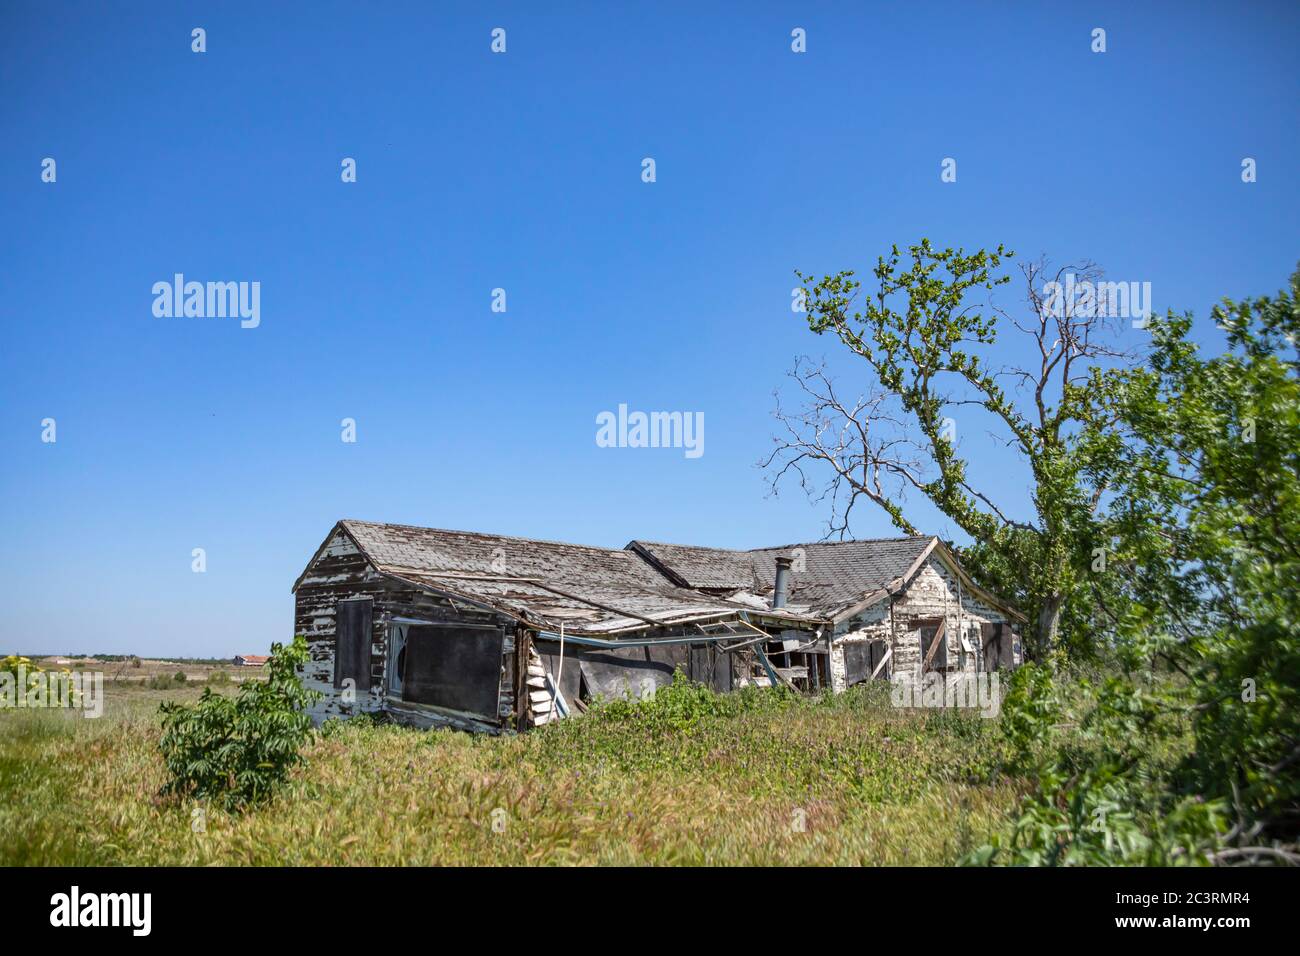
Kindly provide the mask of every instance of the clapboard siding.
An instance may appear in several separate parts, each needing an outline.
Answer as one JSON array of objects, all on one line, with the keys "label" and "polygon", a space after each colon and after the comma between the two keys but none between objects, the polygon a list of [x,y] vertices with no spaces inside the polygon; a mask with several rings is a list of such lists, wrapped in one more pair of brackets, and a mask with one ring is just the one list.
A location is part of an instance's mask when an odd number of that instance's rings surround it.
[{"label": "clapboard siding", "polygon": [[[494,612],[426,592],[376,572],[344,531],[338,530],[316,556],[300,580],[295,593],[294,633],[305,636],[311,658],[302,671],[304,685],[322,694],[310,712],[316,723],[333,716],[344,717],[358,713],[388,711],[396,720],[422,726],[457,726],[475,730],[497,731],[516,722],[516,642],[514,622]],[[384,689],[387,685],[389,626],[396,616],[438,622],[505,626],[499,711],[494,720],[479,720],[471,716],[449,715],[415,704],[388,701]],[[367,597],[374,601],[371,634],[371,688],[358,693],[354,704],[345,704],[342,693],[333,686],[336,639],[337,602]]]},{"label": "clapboard siding", "polygon": [[[932,556],[915,575],[904,591],[893,598],[891,619],[890,599],[886,598],[836,627],[831,656],[832,688],[838,692],[846,687],[844,644],[883,639],[892,646],[892,656],[888,666],[890,674],[908,674],[920,678],[922,665],[920,629],[924,621],[944,619],[949,672],[983,670],[979,630],[980,623],[1013,623],[1006,614],[987,605],[962,588],[958,579],[944,561]],[[1018,625],[1014,625],[1014,656],[1016,665],[1022,661]],[[965,635],[975,653],[964,652],[959,638]]]}]

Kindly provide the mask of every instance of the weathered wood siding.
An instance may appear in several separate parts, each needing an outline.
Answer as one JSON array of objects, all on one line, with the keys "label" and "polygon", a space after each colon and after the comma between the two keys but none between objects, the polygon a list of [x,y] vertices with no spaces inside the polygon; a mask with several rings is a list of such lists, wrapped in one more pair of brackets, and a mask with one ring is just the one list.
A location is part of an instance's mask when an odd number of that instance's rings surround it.
[{"label": "weathered wood siding", "polygon": [[[357,713],[387,711],[398,721],[429,727],[445,725],[490,732],[513,724],[516,718],[516,623],[492,611],[426,592],[379,574],[368,562],[345,532],[338,528],[309,566],[296,589],[294,633],[306,637],[311,659],[302,672],[304,685],[322,694],[310,712],[317,724],[330,716],[346,717]],[[442,712],[422,705],[389,700],[385,692],[388,676],[388,632],[394,617],[406,617],[435,622],[500,625],[506,627],[502,664],[499,712],[491,722]],[[374,602],[371,633],[371,686],[369,691],[358,691],[353,705],[343,702],[342,692],[333,687],[336,643],[336,609],[339,601],[369,597]]]},{"label": "weathered wood siding", "polygon": [[[985,670],[981,655],[980,623],[1012,623],[1007,615],[987,605],[967,592],[944,562],[933,555],[918,572],[904,592],[894,598],[891,625],[890,600],[886,598],[849,620],[837,625],[831,653],[832,690],[843,691],[846,685],[844,645],[851,642],[885,640],[892,647],[892,655],[887,667],[890,674],[908,673],[919,679],[922,665],[920,622],[941,618],[946,622],[945,633],[948,655],[948,672]],[[1014,643],[1015,664],[1022,662],[1018,623]],[[975,653],[964,652],[960,636],[965,636]]]}]

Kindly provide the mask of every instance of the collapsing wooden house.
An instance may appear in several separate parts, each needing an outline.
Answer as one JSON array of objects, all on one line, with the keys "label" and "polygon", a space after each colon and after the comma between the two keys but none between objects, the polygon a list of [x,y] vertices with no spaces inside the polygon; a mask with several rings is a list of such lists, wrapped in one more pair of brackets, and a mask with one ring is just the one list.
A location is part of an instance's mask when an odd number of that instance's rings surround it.
[{"label": "collapsing wooden house", "polygon": [[651,695],[680,672],[719,691],[781,683],[802,691],[839,690],[866,680],[931,672],[971,672],[1012,667],[1021,661],[1019,629],[1025,620],[1013,607],[975,586],[948,548],[934,537],[812,543],[739,551],[635,541],[620,550],[520,538],[346,520],[336,524],[295,583],[295,632],[306,636],[311,654],[303,680],[322,694],[314,718],[380,711],[413,726],[450,726],[492,733],[529,727],[580,713],[597,697]]}]

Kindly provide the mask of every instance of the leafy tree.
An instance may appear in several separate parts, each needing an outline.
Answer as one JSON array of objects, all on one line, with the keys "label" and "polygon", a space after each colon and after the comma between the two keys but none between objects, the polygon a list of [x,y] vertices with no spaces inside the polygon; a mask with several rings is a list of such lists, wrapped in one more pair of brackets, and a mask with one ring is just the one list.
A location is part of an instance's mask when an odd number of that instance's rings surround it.
[{"label": "leafy tree", "polygon": [[[1189,682],[1195,749],[1184,771],[1189,786],[1229,801],[1234,819],[1231,843],[1265,834],[1293,842],[1300,831],[1300,268],[1277,296],[1223,302],[1211,314],[1227,338],[1227,351],[1207,359],[1188,338],[1191,316],[1170,317],[1153,325],[1154,347],[1149,368],[1128,372],[1117,392],[1118,425],[1125,448],[1113,476],[1120,503],[1109,529],[1135,573],[1125,573],[1133,599],[1127,613],[1130,631],[1151,635],[1157,657]],[[1162,532],[1135,533],[1130,514],[1136,507],[1148,513],[1137,526]]]},{"label": "leafy tree", "polygon": [[244,680],[235,697],[226,697],[206,687],[195,705],[161,704],[163,731],[161,750],[171,778],[163,792],[219,800],[230,808],[241,808],[265,798],[286,779],[290,770],[304,760],[300,752],[312,734],[311,720],[305,710],[319,693],[304,689],[296,671],[309,660],[304,637],[296,636],[290,646],[274,644],[266,666],[267,680]]},{"label": "leafy tree", "polygon": [[[1095,576],[1123,581],[1107,584],[1122,669],[1099,682],[1070,681],[1055,668],[1028,668],[1014,677],[1016,690],[1004,704],[1005,725],[1037,786],[1008,831],[973,857],[972,862],[1300,863],[1300,440],[1300,269],[1280,295],[1221,304],[1211,314],[1228,339],[1225,352],[1207,359],[1188,337],[1192,317],[1171,315],[1153,322],[1150,364],[1100,381],[1091,396],[1098,413],[1078,442],[1106,467],[1106,481],[1115,493],[1097,527],[1113,556]],[[1078,722],[1079,742],[1065,747],[1051,737],[1062,721]]]},{"label": "leafy tree", "polygon": [[[1208,851],[1219,847],[1226,827],[1225,802],[1179,788],[1175,782],[1186,715],[1166,696],[1167,686],[1156,680],[1114,675],[1097,678],[1078,678],[1055,657],[1045,662],[1027,664],[1012,674],[1010,691],[1003,702],[1001,726],[1013,754],[1008,769],[1033,781],[1033,788],[1019,803],[1003,831],[965,859],[969,865],[1203,865],[1212,861]],[[1060,734],[1061,727],[1072,727],[1067,738]]]},{"label": "leafy tree", "polygon": [[[1095,535],[1095,512],[1106,490],[1095,465],[1098,448],[1080,449],[1076,440],[1095,410],[1084,392],[1096,371],[1128,357],[1110,343],[1112,304],[1097,267],[1089,262],[1055,271],[1058,291],[1067,272],[1096,292],[1088,299],[1047,292],[1049,269],[1044,261],[1023,267],[1031,315],[1018,321],[995,307],[979,308],[971,297],[1011,281],[996,271],[1011,254],[1001,246],[992,251],[939,250],[924,240],[908,248],[909,266],[897,246],[874,267],[878,288],[868,299],[852,270],[814,280],[801,273],[811,331],[832,334],[870,369],[873,393],[850,403],[840,399],[824,369],[797,364],[791,375],[810,400],[798,413],[776,412],[787,430],[764,466],[780,465],[772,480],[774,488],[792,472],[814,497],[832,501],[831,534],[847,535],[853,506],[862,498],[882,508],[902,532],[918,533],[905,501],[909,492],[919,492],[976,542],[964,554],[977,576],[992,589],[1011,597],[1037,618],[1029,650],[1039,656],[1056,643],[1068,597],[1078,589]],[[992,490],[973,487],[955,437],[956,414],[968,423],[976,411],[993,426],[1031,479],[1033,520],[1018,520]],[[989,356],[999,337],[999,319],[1012,326],[1031,348],[1034,359],[1025,369],[994,364]],[[808,469],[829,469],[830,481],[821,487]]]}]

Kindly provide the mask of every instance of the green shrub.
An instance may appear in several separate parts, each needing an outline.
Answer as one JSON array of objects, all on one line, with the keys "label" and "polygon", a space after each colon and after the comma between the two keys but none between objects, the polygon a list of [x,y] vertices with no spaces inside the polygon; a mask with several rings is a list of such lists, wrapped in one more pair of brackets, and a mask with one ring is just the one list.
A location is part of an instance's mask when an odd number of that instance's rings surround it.
[{"label": "green shrub", "polygon": [[320,726],[321,736],[328,739],[338,737],[347,729],[355,730],[368,727],[377,727],[391,725],[392,721],[387,713],[363,711],[347,718],[332,716],[325,719]]},{"label": "green shrub", "polygon": [[1064,669],[1058,660],[1026,665],[1015,673],[1002,707],[1001,729],[1006,746],[1005,770],[1033,781],[1033,786],[1002,831],[962,861],[968,864],[1047,865],[1206,865],[1226,826],[1225,804],[1178,785],[1179,766],[1192,742],[1183,707],[1174,706],[1181,688],[1166,676],[1156,678],[1114,673],[1100,678],[1082,678]]},{"label": "green shrub", "polygon": [[228,673],[221,670],[210,672],[207,678],[207,682],[212,685],[228,685],[231,679]]},{"label": "green shrub", "polygon": [[184,684],[187,679],[186,675],[184,671],[178,671],[174,676],[175,683],[180,684]]},{"label": "green shrub", "polygon": [[275,644],[266,667],[268,679],[244,682],[235,697],[226,697],[206,687],[197,703],[187,706],[169,702],[161,705],[163,732],[161,750],[171,778],[163,793],[218,800],[230,809],[240,809],[268,797],[303,758],[300,751],[313,732],[306,708],[319,694],[303,688],[296,669],[309,659],[305,639],[297,635],[290,646]]},{"label": "green shrub", "polygon": [[660,688],[651,696],[638,700],[629,694],[623,697],[601,699],[592,706],[587,718],[597,722],[613,723],[632,722],[657,732],[678,733],[690,731],[707,718],[733,716],[752,710],[779,710],[795,702],[797,695],[783,687],[768,689],[749,686],[728,694],[718,694],[705,685],[689,680],[679,668],[671,684]]}]

